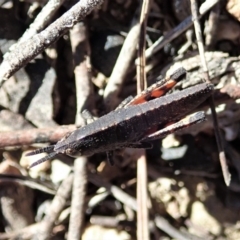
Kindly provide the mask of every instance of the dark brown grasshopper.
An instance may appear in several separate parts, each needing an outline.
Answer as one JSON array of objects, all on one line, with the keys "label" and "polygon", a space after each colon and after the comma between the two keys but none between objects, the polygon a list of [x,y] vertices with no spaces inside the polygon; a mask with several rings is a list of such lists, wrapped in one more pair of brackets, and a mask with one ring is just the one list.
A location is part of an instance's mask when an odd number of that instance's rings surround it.
[{"label": "dark brown grasshopper", "polygon": [[113,150],[127,147],[136,148],[151,148],[149,141],[163,137],[170,133],[187,126],[204,120],[205,116],[203,112],[199,112],[182,120],[182,118],[192,111],[212,94],[214,88],[212,84],[204,83],[200,84],[170,95],[159,97],[164,94],[174,85],[186,75],[186,71],[182,68],[175,72],[169,77],[151,86],[140,94],[135,97],[130,99],[115,110],[101,117],[95,121],[85,126],[74,131],[66,136],[54,145],[44,148],[36,150],[27,154],[29,156],[44,152],[48,153],[48,155],[32,164],[30,168],[42,162],[52,159],[58,154],[65,154],[71,156],[90,156],[96,153],[103,152],[112,152]]}]

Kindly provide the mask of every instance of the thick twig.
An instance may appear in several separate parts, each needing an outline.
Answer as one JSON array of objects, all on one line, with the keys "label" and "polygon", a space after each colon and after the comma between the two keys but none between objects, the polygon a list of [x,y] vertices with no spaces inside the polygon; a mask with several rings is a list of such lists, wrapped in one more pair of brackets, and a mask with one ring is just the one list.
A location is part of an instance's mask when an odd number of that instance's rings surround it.
[{"label": "thick twig", "polygon": [[[137,202],[138,206],[137,217],[137,235],[138,239],[149,239],[149,231],[148,206],[147,202],[148,202],[147,179],[147,173],[146,154],[144,149],[142,149],[137,151],[141,152],[137,162]],[[140,33],[138,51],[139,64],[137,66],[137,92],[139,93],[146,89],[147,85],[146,81],[145,60],[145,41],[147,20],[150,7],[150,0],[143,0],[141,13],[140,20]]]},{"label": "thick twig", "polygon": [[50,128],[42,129],[35,129],[23,130],[7,132],[1,132],[0,137],[0,148],[6,147],[9,146],[17,146],[30,145],[36,143],[48,143],[46,142],[54,143],[58,141],[62,138],[68,133],[74,131],[77,127],[74,125],[70,125],[66,126],[62,126]]},{"label": "thick twig", "polygon": [[53,23],[40,33],[35,35],[26,41],[18,45],[18,47],[12,52],[6,55],[0,67],[0,85],[8,78],[19,69],[24,66],[36,56],[58,39],[67,31],[72,28],[75,24],[84,18],[94,9],[101,4],[102,4],[103,0],[81,0],[74,5],[71,9],[64,14]]},{"label": "thick twig", "polygon": [[[219,157],[222,170],[223,174],[224,180],[227,186],[229,186],[231,178],[231,175],[228,169],[226,155],[225,157],[225,152],[224,150],[219,126],[214,102],[213,95],[208,99],[211,110],[213,118],[215,134],[219,153]],[[194,24],[196,36],[197,39],[199,52],[204,73],[205,73],[205,78],[207,82],[210,82],[209,72],[206,60],[205,58],[204,49],[200,24],[198,20],[197,4],[196,0],[191,0],[191,6]]]}]

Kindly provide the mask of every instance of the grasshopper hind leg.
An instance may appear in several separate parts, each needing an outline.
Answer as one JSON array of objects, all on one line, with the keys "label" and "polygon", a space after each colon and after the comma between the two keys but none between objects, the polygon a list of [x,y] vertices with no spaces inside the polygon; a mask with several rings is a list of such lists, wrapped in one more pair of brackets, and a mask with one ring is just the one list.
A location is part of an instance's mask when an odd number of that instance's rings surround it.
[{"label": "grasshopper hind leg", "polygon": [[188,127],[201,122],[205,120],[206,119],[205,115],[203,111],[199,111],[201,112],[197,112],[188,116],[187,116],[179,121],[172,124],[156,132],[145,137],[141,140],[141,143],[145,143],[146,142],[155,140],[163,138],[172,133],[174,133],[184,129],[188,128]]}]

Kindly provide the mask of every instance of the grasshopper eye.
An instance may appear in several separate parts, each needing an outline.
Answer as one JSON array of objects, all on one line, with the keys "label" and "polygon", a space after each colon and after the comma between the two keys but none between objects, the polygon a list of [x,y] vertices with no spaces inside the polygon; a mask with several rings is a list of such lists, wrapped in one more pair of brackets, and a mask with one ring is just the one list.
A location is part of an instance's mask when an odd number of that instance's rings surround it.
[{"label": "grasshopper eye", "polygon": [[81,156],[81,152],[71,148],[69,148],[65,150],[65,154],[66,154],[73,157],[80,156]]}]

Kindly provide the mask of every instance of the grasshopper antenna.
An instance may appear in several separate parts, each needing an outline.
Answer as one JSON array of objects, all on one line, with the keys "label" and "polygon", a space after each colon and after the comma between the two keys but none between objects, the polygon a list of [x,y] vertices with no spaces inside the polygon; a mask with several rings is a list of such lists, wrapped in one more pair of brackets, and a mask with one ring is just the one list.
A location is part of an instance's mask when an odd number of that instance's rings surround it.
[{"label": "grasshopper antenna", "polygon": [[53,152],[47,155],[47,156],[42,158],[38,160],[33,163],[28,167],[29,169],[34,167],[46,161],[51,160],[59,153]]},{"label": "grasshopper antenna", "polygon": [[50,145],[50,146],[38,149],[35,150],[28,153],[27,152],[25,156],[29,156],[36,155],[42,153],[49,153],[53,152],[54,148],[55,145]]}]

